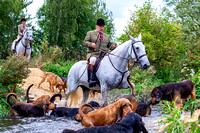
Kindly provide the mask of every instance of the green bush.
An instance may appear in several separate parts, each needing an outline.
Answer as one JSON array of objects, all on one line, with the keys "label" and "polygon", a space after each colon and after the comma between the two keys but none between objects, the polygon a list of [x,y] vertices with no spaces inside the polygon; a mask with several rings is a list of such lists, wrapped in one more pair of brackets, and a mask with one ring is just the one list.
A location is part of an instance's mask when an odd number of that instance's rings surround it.
[{"label": "green bush", "polygon": [[[166,128],[165,130],[166,132],[175,133],[183,133],[188,132],[195,133],[200,131],[198,127],[198,124],[200,124],[200,116],[199,119],[197,122],[185,123],[183,121],[182,114],[184,110],[189,109],[191,111],[191,115],[196,108],[195,107],[199,106],[199,102],[196,101],[196,100],[192,100],[187,102],[183,108],[177,108],[175,105],[177,104],[174,102],[170,103],[169,101],[166,101],[165,104],[161,105],[164,107],[162,108],[165,113],[164,113],[160,122],[158,123],[164,124],[168,123],[169,124]],[[192,103],[194,106],[191,107]],[[170,115],[167,115],[168,114]]]},{"label": "green bush", "polygon": [[154,75],[156,72],[155,68],[152,66],[146,70],[142,70],[138,68],[140,67],[134,67],[131,71],[131,76],[133,76],[131,80],[131,82],[135,84],[136,95],[136,99],[140,101],[148,101],[150,98],[150,94],[153,88],[160,85],[164,84],[161,79],[157,79],[155,75]]},{"label": "green bush", "polygon": [[60,62],[58,65],[58,63],[54,64],[51,62],[45,64],[44,71],[51,72],[59,76],[60,77],[62,77],[63,72],[67,72],[68,73],[70,69],[76,62],[77,61],[68,61],[64,62]]},{"label": "green bush", "polygon": [[28,62],[26,57],[17,55],[12,55],[14,56],[10,56],[6,59],[8,60],[3,61],[1,66],[0,73],[0,84],[1,82],[3,86],[13,85],[17,83],[21,83],[23,79],[27,77],[29,71],[27,67],[28,67]]},{"label": "green bush", "polygon": [[4,116],[4,115],[8,114],[10,108],[6,100],[6,97],[8,93],[10,93],[15,84],[16,84],[20,83],[21,85],[22,79],[26,78],[29,72],[28,67],[27,69],[28,65],[27,58],[23,56],[15,55],[12,56],[9,56],[6,60],[2,61],[2,63],[0,69],[0,113],[1,111],[0,116]]},{"label": "green bush", "polygon": [[44,67],[46,63],[51,63],[49,62],[55,63],[53,64],[59,63],[63,61],[63,56],[64,56],[61,48],[57,46],[50,46],[49,48],[49,43],[47,42],[45,37],[44,37],[40,47],[38,48],[36,52],[34,52],[33,58],[31,60],[30,66],[33,67],[38,67],[42,69],[44,68],[42,67]]},{"label": "green bush", "polygon": [[200,98],[200,70],[195,74],[193,74],[195,75],[191,77],[191,79],[194,83],[196,88],[196,97],[199,98]]}]

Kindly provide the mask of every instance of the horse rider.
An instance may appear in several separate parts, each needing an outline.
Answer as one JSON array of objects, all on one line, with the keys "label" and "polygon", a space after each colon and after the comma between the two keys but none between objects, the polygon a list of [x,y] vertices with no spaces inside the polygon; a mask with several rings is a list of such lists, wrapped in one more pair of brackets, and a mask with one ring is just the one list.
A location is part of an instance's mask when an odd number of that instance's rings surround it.
[{"label": "horse rider", "polygon": [[94,70],[95,68],[95,64],[98,57],[103,56],[104,56],[105,53],[104,52],[106,51],[115,49],[118,45],[111,42],[110,38],[107,34],[103,33],[105,24],[104,20],[101,18],[99,18],[96,23],[96,29],[92,31],[88,31],[84,40],[83,45],[84,45],[89,48],[87,48],[87,60],[89,61],[88,66],[88,77],[89,87],[91,87],[95,86],[97,82],[96,83]]},{"label": "horse rider", "polygon": [[[20,23],[22,24],[18,25],[18,34],[16,42],[15,40],[15,45],[13,51],[14,54],[16,51],[16,47],[18,42],[22,39],[24,30],[27,29],[25,28],[29,26],[26,24],[25,25],[26,21],[26,20],[23,16],[20,21],[22,22]],[[30,46],[32,50],[32,47],[31,43],[30,42]],[[32,53],[32,52],[31,50],[31,55]]]}]

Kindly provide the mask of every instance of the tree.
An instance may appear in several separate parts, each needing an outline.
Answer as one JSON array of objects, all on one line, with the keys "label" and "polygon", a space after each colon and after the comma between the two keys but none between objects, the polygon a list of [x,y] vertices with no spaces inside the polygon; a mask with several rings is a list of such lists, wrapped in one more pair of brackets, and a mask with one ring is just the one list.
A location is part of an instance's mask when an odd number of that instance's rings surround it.
[{"label": "tree", "polygon": [[[200,64],[200,53],[199,55],[200,49],[200,5],[200,0],[180,0],[176,1],[172,0],[164,0],[166,4],[165,10],[166,10],[167,15],[171,17],[172,20],[178,20],[178,21],[182,26],[183,37],[182,38],[182,43],[183,43],[186,50],[187,50],[185,59],[183,61],[188,67],[194,69],[196,73],[197,72],[200,70],[199,68]],[[172,9],[175,14],[173,16],[169,9]]]},{"label": "tree", "polygon": [[32,1],[26,0],[1,0],[0,3],[0,58],[6,58],[6,56],[8,56],[10,52],[10,48],[12,43],[17,36],[18,32],[17,27],[18,29],[18,24],[20,24],[20,21],[21,17],[25,17],[25,12],[23,11],[26,7],[32,3]]},{"label": "tree", "polygon": [[184,51],[183,46],[180,40],[182,36],[181,27],[182,26],[175,21],[169,21],[161,14],[159,15],[156,11],[156,10],[151,7],[151,2],[145,2],[142,8],[137,8],[136,12],[132,12],[132,17],[131,15],[130,21],[125,31],[126,33],[119,37],[119,40],[123,42],[127,40],[128,40],[128,34],[133,35],[131,36],[137,37],[141,32],[142,36],[142,41],[146,47],[146,52],[151,64],[157,69],[157,76],[162,79],[166,82],[168,82],[173,79],[176,80],[178,75],[176,74],[177,70],[179,63],[180,55],[185,52]]},{"label": "tree", "polygon": [[66,55],[65,55],[67,59],[76,58],[78,59],[85,57],[86,49],[82,44],[87,31],[95,29],[95,25],[97,18],[101,17],[105,19],[106,23],[106,27],[105,32],[106,32],[111,35],[114,34],[112,21],[113,21],[112,17],[112,13],[106,9],[105,4],[105,2],[98,0],[46,0],[43,6],[39,9],[38,14],[37,12],[39,26],[41,27],[48,39],[49,44],[52,45],[58,45],[58,46],[63,48],[64,51],[66,51]]}]

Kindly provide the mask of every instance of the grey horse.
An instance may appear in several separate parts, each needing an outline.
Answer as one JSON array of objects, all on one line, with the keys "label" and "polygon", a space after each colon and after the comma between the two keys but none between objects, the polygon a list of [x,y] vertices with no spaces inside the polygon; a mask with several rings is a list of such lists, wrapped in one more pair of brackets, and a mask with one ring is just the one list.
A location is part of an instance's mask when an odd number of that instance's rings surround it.
[{"label": "grey horse", "polygon": [[130,87],[130,86],[127,81],[127,77],[129,76],[129,72],[127,66],[130,59],[133,59],[138,63],[140,68],[147,69],[150,65],[150,64],[145,51],[145,47],[141,41],[142,36],[140,34],[137,39],[130,36],[131,39],[120,45],[110,53],[108,52],[102,60],[100,65],[96,73],[96,77],[97,77],[100,83],[100,86],[98,85],[94,86],[96,87],[89,88],[88,80],[87,67],[87,61],[80,61],[74,64],[71,68],[68,74],[68,90],[65,95],[66,97],[66,106],[67,104],[67,100],[70,94],[76,91],[79,86],[82,87],[83,91],[83,97],[82,104],[86,102],[87,100],[89,95],[90,89],[95,90],[101,90],[101,93],[103,102],[103,106],[107,106],[107,95],[109,90],[116,89],[116,88],[121,89],[125,89]]},{"label": "grey horse", "polygon": [[[16,47],[16,52],[18,55],[22,55],[26,56],[29,61],[30,59],[31,53],[31,49],[30,44],[33,40],[33,32],[32,27],[28,27],[24,30],[23,35],[24,35],[20,41],[18,43]],[[12,49],[14,49],[15,43],[16,40],[14,40],[12,44],[11,50]]]}]

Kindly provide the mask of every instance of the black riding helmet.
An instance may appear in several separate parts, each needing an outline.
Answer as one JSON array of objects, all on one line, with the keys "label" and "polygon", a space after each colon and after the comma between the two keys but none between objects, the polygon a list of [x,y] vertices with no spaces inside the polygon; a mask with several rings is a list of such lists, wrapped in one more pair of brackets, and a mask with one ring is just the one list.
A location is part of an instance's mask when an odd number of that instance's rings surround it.
[{"label": "black riding helmet", "polygon": [[21,23],[23,21],[27,21],[26,20],[23,16],[21,19]]}]

